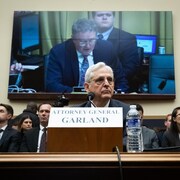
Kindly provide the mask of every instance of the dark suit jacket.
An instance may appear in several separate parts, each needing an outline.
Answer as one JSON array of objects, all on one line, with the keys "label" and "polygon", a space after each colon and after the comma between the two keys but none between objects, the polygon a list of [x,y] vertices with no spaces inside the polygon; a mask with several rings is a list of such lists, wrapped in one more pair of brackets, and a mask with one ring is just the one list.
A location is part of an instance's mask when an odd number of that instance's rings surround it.
[{"label": "dark suit jacket", "polygon": [[[49,56],[49,61],[47,69],[46,80],[46,91],[51,92],[72,92],[73,88],[73,86],[77,86],[79,81],[79,64],[77,55],[76,50],[74,44],[71,39],[70,39],[66,41],[53,47],[50,51]],[[117,58],[114,51],[111,43],[106,41],[101,40],[97,40],[93,53],[94,63],[101,61],[105,62],[107,65],[111,66],[114,72],[115,78],[115,89],[121,89],[126,92],[128,88],[127,79],[126,79],[123,71],[122,64],[118,62]]]},{"label": "dark suit jacket", "polygon": [[39,127],[35,127],[25,132],[20,146],[20,150],[18,151],[23,152],[37,152],[38,143],[39,131],[40,130]]},{"label": "dark suit jacket", "polygon": [[135,77],[138,76],[141,64],[138,53],[136,38],[134,35],[120,29],[114,28],[113,29],[109,36],[107,40],[111,42],[121,63],[122,63],[123,69],[128,80],[129,86],[129,91],[137,91],[134,86],[137,82],[134,82]]},{"label": "dark suit jacket", "polygon": [[172,130],[167,130],[169,131],[165,131],[163,135],[162,142],[161,146],[164,147],[165,147],[180,146],[179,134],[171,131]]},{"label": "dark suit jacket", "polygon": [[8,126],[7,126],[3,133],[3,134],[0,140],[0,152],[9,152],[10,150],[10,146],[12,142],[13,138],[13,136],[15,136],[18,132],[18,131]]},{"label": "dark suit jacket", "polygon": [[[125,127],[126,121],[126,115],[129,110],[129,105],[121,101],[113,99],[111,99],[110,102],[109,107],[122,107],[123,111],[123,135],[127,134],[125,132],[126,130],[125,129],[126,125]],[[91,107],[91,104],[88,100],[87,102],[77,105],[76,107]]]},{"label": "dark suit jacket", "polygon": [[123,66],[125,73],[127,76],[132,78],[132,74],[133,75],[135,74],[140,65],[140,62],[139,62],[137,45],[136,38],[134,35],[117,28],[113,28],[113,29],[109,36],[107,40],[111,42],[114,47],[117,54]]}]

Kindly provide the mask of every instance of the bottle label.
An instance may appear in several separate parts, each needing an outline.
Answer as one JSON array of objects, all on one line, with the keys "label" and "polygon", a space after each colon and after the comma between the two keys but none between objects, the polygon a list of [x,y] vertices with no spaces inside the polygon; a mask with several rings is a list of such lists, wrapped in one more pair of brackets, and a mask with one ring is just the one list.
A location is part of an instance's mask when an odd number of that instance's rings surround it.
[{"label": "bottle label", "polygon": [[140,119],[133,118],[135,119],[130,119],[126,122],[128,123],[127,126],[130,127],[140,127]]}]

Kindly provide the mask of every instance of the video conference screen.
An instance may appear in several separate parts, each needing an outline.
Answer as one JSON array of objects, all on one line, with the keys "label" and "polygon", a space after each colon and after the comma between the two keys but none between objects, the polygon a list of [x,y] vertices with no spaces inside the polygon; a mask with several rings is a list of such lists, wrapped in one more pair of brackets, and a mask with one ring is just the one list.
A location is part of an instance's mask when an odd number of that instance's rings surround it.
[{"label": "video conference screen", "polygon": [[[168,67],[163,60],[158,50],[159,46],[163,46],[165,50],[163,56],[167,56],[172,55],[168,61],[174,61],[173,36],[173,19],[171,11],[14,11],[14,17],[10,65],[17,63],[21,64],[23,68],[23,72],[12,71],[12,67],[9,73],[9,82],[8,93],[39,93],[43,92],[52,93],[62,93],[79,94],[84,93],[84,88],[79,85],[80,75],[81,50],[77,49],[77,44],[87,50],[92,49],[90,53],[89,66],[100,61],[107,62],[107,64],[113,68],[114,73],[119,71],[118,66],[114,66],[118,61],[122,66],[122,70],[125,74],[127,84],[127,88],[123,89],[122,81],[118,80],[118,75],[115,75],[115,93],[135,93],[140,94],[144,93],[151,94],[175,94],[175,87],[174,66]],[[169,87],[169,81],[173,86],[174,91],[164,91],[160,89],[157,91],[151,91],[159,86],[152,88],[151,76],[155,76],[150,71],[152,70],[150,61],[153,55],[159,56],[156,61],[161,61],[162,67],[157,67],[157,71],[164,73],[169,69],[171,74],[167,77],[165,86]],[[72,30],[74,23],[83,18],[93,21],[97,27],[96,35],[91,38],[83,36],[78,39],[73,38]],[[108,57],[108,54],[111,49],[114,54],[114,58]],[[99,33],[103,33],[103,40],[98,39]],[[138,47],[143,48],[143,54],[139,54]],[[169,23],[169,27],[164,25]],[[109,24],[113,25],[108,28]],[[162,74],[158,74],[159,78]],[[157,84],[153,82],[153,86]]]}]

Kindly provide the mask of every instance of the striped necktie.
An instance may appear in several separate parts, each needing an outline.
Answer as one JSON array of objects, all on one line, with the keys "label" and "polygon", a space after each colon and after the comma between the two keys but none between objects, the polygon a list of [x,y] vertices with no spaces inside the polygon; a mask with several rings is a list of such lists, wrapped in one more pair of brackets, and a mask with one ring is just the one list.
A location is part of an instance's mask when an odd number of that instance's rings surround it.
[{"label": "striped necktie", "polygon": [[85,79],[85,75],[86,71],[88,68],[89,67],[88,58],[87,57],[89,56],[84,56],[84,58],[81,66],[80,79],[80,86],[84,86]]},{"label": "striped necktie", "polygon": [[5,130],[1,129],[0,129],[0,140],[2,137],[2,132]]},{"label": "striped necktie", "polygon": [[46,152],[47,140],[46,134],[47,128],[45,128],[44,127],[43,132],[41,139],[40,146],[40,150],[38,151],[42,152]]}]

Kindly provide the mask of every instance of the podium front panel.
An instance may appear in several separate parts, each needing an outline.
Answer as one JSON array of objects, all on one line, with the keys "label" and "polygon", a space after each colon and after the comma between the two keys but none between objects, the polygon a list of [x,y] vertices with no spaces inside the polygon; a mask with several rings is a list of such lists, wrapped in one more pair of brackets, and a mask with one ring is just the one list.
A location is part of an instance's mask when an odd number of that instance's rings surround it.
[{"label": "podium front panel", "polygon": [[107,127],[109,128],[48,128],[48,152],[112,152],[114,147],[118,146],[119,150],[123,152],[123,135],[122,137],[123,132],[123,128],[117,127],[111,128]]}]

